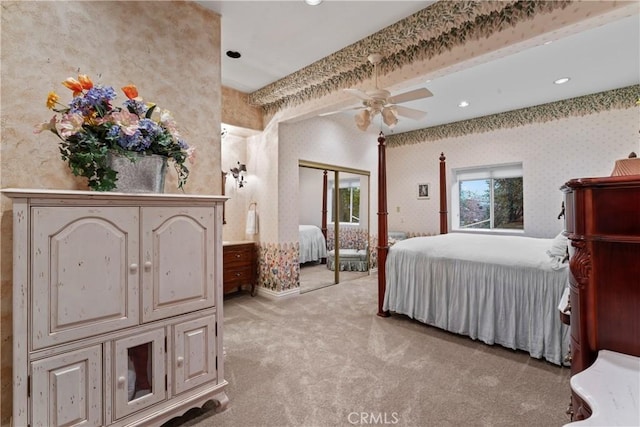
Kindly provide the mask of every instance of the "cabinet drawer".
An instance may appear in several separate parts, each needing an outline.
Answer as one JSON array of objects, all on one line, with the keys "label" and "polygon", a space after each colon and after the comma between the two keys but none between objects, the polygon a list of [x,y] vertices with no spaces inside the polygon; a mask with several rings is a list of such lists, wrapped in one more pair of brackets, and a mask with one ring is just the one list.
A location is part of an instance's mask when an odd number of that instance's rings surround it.
[{"label": "cabinet drawer", "polygon": [[224,274],[224,278],[223,280],[225,285],[233,285],[238,286],[247,283],[251,283],[253,279],[253,275],[251,270],[247,269],[225,269]]},{"label": "cabinet drawer", "polygon": [[248,265],[253,263],[254,255],[254,251],[252,246],[245,246],[237,247],[225,247],[223,253],[223,262],[225,267],[229,266],[230,267],[236,265]]}]

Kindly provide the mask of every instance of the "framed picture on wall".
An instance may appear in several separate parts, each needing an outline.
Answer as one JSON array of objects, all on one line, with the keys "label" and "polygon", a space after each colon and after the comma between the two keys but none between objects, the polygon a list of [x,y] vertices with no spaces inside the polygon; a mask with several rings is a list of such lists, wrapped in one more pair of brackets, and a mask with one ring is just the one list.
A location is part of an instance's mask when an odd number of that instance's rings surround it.
[{"label": "framed picture on wall", "polygon": [[420,199],[429,199],[430,197],[430,193],[429,184],[427,183],[421,183],[419,184],[418,185],[417,198]]}]

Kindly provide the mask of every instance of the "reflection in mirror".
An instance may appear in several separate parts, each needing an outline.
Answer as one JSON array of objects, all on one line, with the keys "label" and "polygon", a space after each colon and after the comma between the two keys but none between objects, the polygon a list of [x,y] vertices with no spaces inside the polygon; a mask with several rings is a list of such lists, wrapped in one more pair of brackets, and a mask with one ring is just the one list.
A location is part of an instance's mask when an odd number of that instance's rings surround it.
[{"label": "reflection in mirror", "polygon": [[[338,186],[335,185],[335,180],[330,180],[329,187],[333,190],[328,193],[330,199],[329,206],[331,206],[328,224],[328,237],[329,253],[327,263],[328,268],[333,270],[337,267],[340,272],[340,282],[350,280],[369,274],[369,245],[368,241],[369,231],[368,199],[369,195],[368,176],[347,172],[338,172]],[[335,254],[335,240],[334,236],[336,225],[338,230],[338,255]]]},{"label": "reflection in mirror", "polygon": [[326,240],[327,234],[327,208],[326,199],[328,170],[299,167],[299,227],[300,271],[300,289],[301,293],[335,284],[335,274],[326,268],[327,244]]},{"label": "reflection in mirror", "polygon": [[[301,261],[305,261],[300,264],[300,289],[301,293],[342,282],[369,274],[369,249],[368,245],[369,227],[369,172],[354,170],[329,165],[301,162],[299,170],[299,224],[304,226],[313,225],[320,228],[326,241],[326,258],[316,262],[308,262],[309,257],[302,254],[303,248],[302,235],[300,239]],[[336,243],[336,229],[338,238],[339,244]]]}]

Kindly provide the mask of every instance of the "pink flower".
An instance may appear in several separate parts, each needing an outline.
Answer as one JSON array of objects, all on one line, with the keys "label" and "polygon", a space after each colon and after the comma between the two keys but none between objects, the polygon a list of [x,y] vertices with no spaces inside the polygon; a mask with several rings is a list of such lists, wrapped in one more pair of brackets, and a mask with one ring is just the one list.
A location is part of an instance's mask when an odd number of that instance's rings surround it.
[{"label": "pink flower", "polygon": [[177,125],[169,110],[162,110],[160,114],[160,122],[169,132],[175,140],[181,139],[181,137],[177,129]]},{"label": "pink flower", "polygon": [[82,114],[78,113],[72,114],[64,114],[62,117],[60,122],[56,124],[56,128],[60,136],[65,139],[75,134],[81,130],[84,122],[84,118]]},{"label": "pink flower", "polygon": [[190,163],[193,164],[195,163],[196,157],[196,147],[191,146],[186,150],[187,154],[187,158]]},{"label": "pink flower", "polygon": [[34,134],[39,134],[43,131],[48,130],[54,132],[56,131],[56,116],[54,115],[50,121],[46,122],[36,125],[33,131]]},{"label": "pink flower", "polygon": [[139,119],[137,115],[126,111],[120,111],[118,112],[114,112],[111,114],[111,118],[116,124],[120,126],[123,133],[129,136],[133,135],[137,131]]}]

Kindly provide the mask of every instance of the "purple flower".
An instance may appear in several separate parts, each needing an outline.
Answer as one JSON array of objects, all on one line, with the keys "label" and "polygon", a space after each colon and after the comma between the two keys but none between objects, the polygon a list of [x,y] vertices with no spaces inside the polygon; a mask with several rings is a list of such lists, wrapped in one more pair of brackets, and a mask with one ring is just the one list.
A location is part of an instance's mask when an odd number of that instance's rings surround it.
[{"label": "purple flower", "polygon": [[112,87],[95,86],[88,90],[86,94],[82,94],[74,98],[73,99],[70,104],[70,113],[79,113],[85,116],[90,116],[93,111],[98,111],[100,116],[104,116],[105,113],[111,109],[110,101],[116,98],[116,94]]},{"label": "purple flower", "polygon": [[165,130],[154,121],[150,119],[141,119],[138,124],[139,129],[145,134],[151,138],[157,137],[163,134]]},{"label": "purple flower", "polygon": [[145,103],[141,101],[133,99],[128,99],[122,104],[127,110],[131,111],[139,117],[145,117],[148,108]]}]

